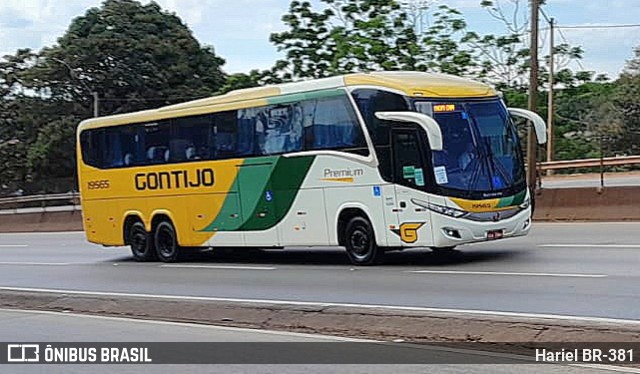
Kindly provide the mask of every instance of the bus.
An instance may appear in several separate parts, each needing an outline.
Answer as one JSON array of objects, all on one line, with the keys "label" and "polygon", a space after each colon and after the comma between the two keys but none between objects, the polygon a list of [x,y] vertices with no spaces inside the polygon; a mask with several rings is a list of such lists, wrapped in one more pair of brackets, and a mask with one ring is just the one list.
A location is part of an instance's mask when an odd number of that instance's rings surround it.
[{"label": "bus", "polygon": [[385,251],[421,247],[446,252],[462,244],[522,236],[531,230],[532,198],[527,186],[523,156],[513,117],[523,117],[532,124],[539,143],[546,142],[546,124],[537,114],[524,110],[507,108],[497,92],[488,85],[454,76],[417,72],[372,72],[248,89],[156,109],[87,120],[77,127],[78,170],[84,226],[88,241],[106,246],[130,246],[135,260],[175,262],[191,248],[272,248],[329,246],[344,247],[352,264],[369,265],[381,262]]}]

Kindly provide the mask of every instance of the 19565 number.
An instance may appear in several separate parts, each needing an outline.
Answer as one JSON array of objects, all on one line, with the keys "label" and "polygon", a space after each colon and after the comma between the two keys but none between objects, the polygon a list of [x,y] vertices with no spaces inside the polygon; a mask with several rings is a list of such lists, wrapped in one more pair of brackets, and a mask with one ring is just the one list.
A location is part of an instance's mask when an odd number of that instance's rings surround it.
[{"label": "19565 number", "polygon": [[99,180],[97,181],[89,181],[87,184],[88,189],[91,190],[109,189],[110,187],[110,181],[108,180]]}]

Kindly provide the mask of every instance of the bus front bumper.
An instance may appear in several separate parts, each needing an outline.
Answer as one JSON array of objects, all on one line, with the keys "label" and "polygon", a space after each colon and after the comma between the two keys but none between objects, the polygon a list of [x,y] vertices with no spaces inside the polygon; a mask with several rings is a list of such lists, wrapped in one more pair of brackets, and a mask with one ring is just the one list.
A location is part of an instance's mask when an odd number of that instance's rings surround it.
[{"label": "bus front bumper", "polygon": [[531,208],[528,208],[511,217],[503,220],[487,222],[481,222],[469,220],[462,218],[453,218],[439,214],[432,214],[432,226],[434,247],[450,247],[470,243],[481,242],[528,235],[531,228]]}]

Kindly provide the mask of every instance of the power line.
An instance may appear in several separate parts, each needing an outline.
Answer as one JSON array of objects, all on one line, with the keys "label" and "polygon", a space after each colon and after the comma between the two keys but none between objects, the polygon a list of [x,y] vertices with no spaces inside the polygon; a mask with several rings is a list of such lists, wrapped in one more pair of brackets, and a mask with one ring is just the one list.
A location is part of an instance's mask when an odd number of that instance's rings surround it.
[{"label": "power line", "polygon": [[640,27],[640,24],[611,24],[609,25],[573,25],[561,26],[557,26],[557,28],[568,29],[599,29],[622,28],[629,28]]},{"label": "power line", "polygon": [[[558,32],[559,34],[566,44],[571,45],[571,43],[569,42],[560,28],[558,28]],[[576,61],[581,70],[586,71],[586,69],[580,60],[581,59],[574,59],[572,60]]]},{"label": "power line", "polygon": [[551,23],[552,22],[550,18],[546,13],[543,8],[540,8],[540,11],[541,13],[544,17],[547,22],[547,23]]}]

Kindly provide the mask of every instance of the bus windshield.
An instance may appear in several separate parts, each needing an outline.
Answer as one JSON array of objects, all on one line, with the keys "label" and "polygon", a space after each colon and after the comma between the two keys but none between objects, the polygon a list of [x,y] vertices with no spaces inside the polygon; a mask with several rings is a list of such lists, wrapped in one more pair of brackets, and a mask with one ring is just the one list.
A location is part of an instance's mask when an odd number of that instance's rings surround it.
[{"label": "bus windshield", "polygon": [[448,194],[463,197],[479,197],[483,198],[504,196],[508,194],[520,192],[524,187],[525,183],[524,165],[517,134],[506,109],[499,99],[487,101],[471,101],[437,102],[415,101],[416,110],[431,116],[439,123],[443,137],[443,151],[433,151],[433,163],[436,182]]}]

